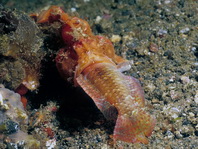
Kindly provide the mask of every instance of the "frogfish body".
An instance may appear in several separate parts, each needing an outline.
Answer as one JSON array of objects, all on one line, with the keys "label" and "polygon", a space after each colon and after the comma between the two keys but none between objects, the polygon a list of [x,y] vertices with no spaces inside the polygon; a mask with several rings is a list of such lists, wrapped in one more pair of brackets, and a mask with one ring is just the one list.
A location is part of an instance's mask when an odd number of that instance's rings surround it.
[{"label": "frogfish body", "polygon": [[126,76],[121,71],[128,69],[128,61],[115,54],[115,51],[113,45],[110,40],[102,36],[97,36],[93,34],[89,25],[86,21],[76,17],[71,17],[64,12],[60,7],[53,6],[37,16],[37,23],[46,23],[48,24],[56,21],[62,24],[60,32],[65,45],[58,53],[56,57],[56,66],[62,77],[66,80],[72,80],[76,86],[80,86],[93,100],[97,106],[107,119],[116,121],[113,137],[114,140],[121,140],[127,142],[148,144],[148,138],[151,134],[155,125],[155,118],[146,112],[145,105],[144,93],[138,80],[130,76]]}]

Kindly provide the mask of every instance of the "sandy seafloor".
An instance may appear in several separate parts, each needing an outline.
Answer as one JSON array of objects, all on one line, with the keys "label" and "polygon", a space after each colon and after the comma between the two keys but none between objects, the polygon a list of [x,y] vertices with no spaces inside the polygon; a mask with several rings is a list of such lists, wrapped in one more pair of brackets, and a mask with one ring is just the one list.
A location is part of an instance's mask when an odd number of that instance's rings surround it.
[{"label": "sandy seafloor", "polygon": [[[90,24],[94,33],[104,35],[111,38],[115,35],[118,35],[114,43],[117,54],[122,56],[132,62],[132,69],[125,74],[133,76],[140,80],[145,92],[145,96],[148,102],[150,112],[157,118],[157,123],[152,135],[149,139],[149,145],[127,143],[118,141],[116,145],[112,147],[110,136],[113,132],[114,125],[108,122],[103,116],[88,96],[79,88],[75,88],[71,85],[67,84],[60,78],[56,79],[57,74],[50,70],[45,69],[50,68],[55,69],[55,62],[43,63],[47,65],[41,67],[42,78],[40,87],[36,93],[29,92],[27,96],[30,101],[28,103],[29,111],[36,109],[45,109],[47,106],[55,104],[59,106],[57,114],[53,116],[52,126],[55,134],[56,142],[55,148],[62,149],[100,149],[121,148],[128,149],[132,148],[153,149],[193,149],[198,148],[198,120],[197,116],[198,112],[198,60],[198,2],[195,0],[72,0],[36,0],[32,1],[18,0],[0,0],[0,2],[4,7],[19,10],[28,14],[39,11],[52,5],[57,5],[62,7],[67,12],[87,20]],[[46,139],[39,132],[39,127],[28,131],[39,140]],[[45,143],[39,148],[47,148]],[[5,142],[0,146],[5,147]]]}]

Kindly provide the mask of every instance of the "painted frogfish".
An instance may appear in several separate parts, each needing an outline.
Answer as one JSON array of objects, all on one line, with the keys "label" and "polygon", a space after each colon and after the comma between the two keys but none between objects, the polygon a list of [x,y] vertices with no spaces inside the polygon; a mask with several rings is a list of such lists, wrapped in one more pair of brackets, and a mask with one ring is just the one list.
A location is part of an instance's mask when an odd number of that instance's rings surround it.
[{"label": "painted frogfish", "polygon": [[133,77],[124,75],[122,72],[130,68],[129,62],[121,57],[116,55],[114,49],[113,45],[110,40],[102,36],[98,36],[93,34],[89,25],[86,21],[77,17],[71,17],[58,6],[52,6],[48,9],[38,14],[31,15],[36,19],[37,23],[45,23],[50,24],[54,22],[58,22],[61,24],[60,31],[65,47],[60,49],[56,57],[56,65],[58,70],[63,78],[68,81],[73,81],[76,86],[80,86],[93,100],[97,106],[107,119],[116,121],[113,136],[114,141],[119,140],[134,143],[141,143],[148,144],[148,138],[152,133],[156,122],[155,118],[145,111],[145,104],[144,93],[138,80]]}]

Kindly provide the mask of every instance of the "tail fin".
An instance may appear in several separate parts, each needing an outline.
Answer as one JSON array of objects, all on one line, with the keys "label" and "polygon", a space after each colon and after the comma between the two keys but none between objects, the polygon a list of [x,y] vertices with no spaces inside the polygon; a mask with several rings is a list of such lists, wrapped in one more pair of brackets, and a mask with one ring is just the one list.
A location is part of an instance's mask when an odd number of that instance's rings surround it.
[{"label": "tail fin", "polygon": [[148,138],[151,134],[154,128],[156,122],[155,118],[154,118],[143,110],[143,109],[138,108],[134,110],[131,115],[121,115],[119,114],[117,119],[116,124],[114,131],[114,136],[113,134],[114,141],[119,140],[120,140],[131,143],[141,143],[148,144],[148,141],[147,136]]}]

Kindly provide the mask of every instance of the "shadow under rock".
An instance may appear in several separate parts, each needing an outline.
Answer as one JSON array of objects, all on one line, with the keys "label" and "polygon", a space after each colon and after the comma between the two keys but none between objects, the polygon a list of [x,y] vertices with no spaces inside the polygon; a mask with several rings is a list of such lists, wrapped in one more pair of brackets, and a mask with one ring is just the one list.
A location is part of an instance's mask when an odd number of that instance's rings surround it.
[{"label": "shadow under rock", "polygon": [[[46,66],[42,69],[42,74],[43,74],[42,78],[40,81],[40,86],[37,93],[35,93],[29,92],[28,95],[31,99],[30,103],[32,109],[37,109],[42,105],[47,105],[47,102],[52,101],[56,102],[59,107],[60,107],[56,114],[56,118],[60,123],[59,127],[64,130],[71,132],[75,131],[80,130],[86,127],[91,128],[97,128],[102,127],[108,131],[106,132],[112,133],[114,126],[115,125],[110,122],[109,122],[105,119],[103,115],[96,106],[92,99],[79,87],[74,87],[70,84],[63,80],[60,76],[56,68],[55,63],[51,61],[52,62],[44,62],[42,66]],[[105,122],[100,125],[97,125],[93,124],[97,121],[101,121]]]}]

